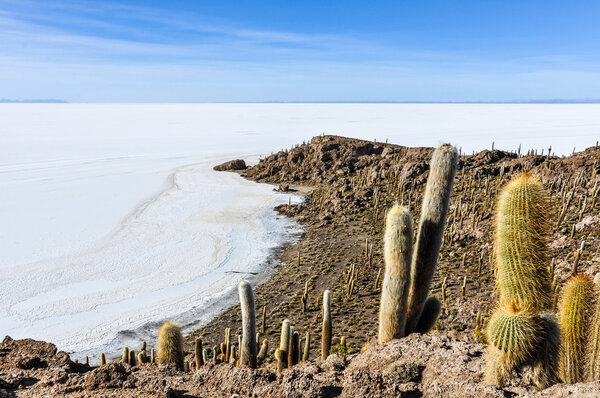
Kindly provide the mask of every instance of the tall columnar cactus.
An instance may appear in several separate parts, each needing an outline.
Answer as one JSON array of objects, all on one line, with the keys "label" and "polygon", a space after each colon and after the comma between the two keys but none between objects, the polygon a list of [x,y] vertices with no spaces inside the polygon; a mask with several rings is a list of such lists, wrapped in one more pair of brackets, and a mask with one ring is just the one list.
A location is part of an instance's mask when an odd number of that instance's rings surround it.
[{"label": "tall columnar cactus", "polygon": [[409,334],[416,330],[425,303],[427,299],[442,242],[443,232],[445,226],[451,193],[458,163],[458,152],[451,144],[444,144],[434,151],[430,165],[430,171],[425,191],[415,247],[412,258],[411,269],[411,277],[406,322],[405,334]]},{"label": "tall columnar cactus", "polygon": [[551,258],[547,242],[551,227],[550,223],[551,219],[548,214],[550,207],[547,193],[538,178],[523,172],[507,184],[503,189],[499,197],[496,219],[496,239],[495,252],[497,268],[497,279],[501,304],[506,305],[513,303],[520,308],[526,307],[540,311],[550,310],[552,305],[551,294],[551,284],[552,280],[548,270]]},{"label": "tall columnar cactus", "polygon": [[100,358],[100,364],[101,366],[106,365],[106,358],[104,352],[102,352]]},{"label": "tall columnar cactus", "polygon": [[408,208],[396,204],[387,212],[384,240],[384,252],[385,268],[379,314],[379,330],[378,339],[380,343],[386,342],[395,338],[404,337],[406,318],[407,301],[410,281],[410,267],[412,252],[412,243],[413,235],[411,214]]},{"label": "tall columnar cactus", "polygon": [[488,345],[486,380],[492,384],[504,385],[513,370],[527,367],[530,382],[539,388],[546,388],[557,380],[557,370],[560,335],[559,329],[553,317],[548,314],[553,305],[552,289],[549,271],[550,259],[547,242],[550,230],[549,204],[547,196],[540,180],[526,173],[522,173],[507,184],[500,193],[496,219],[495,251],[496,263],[496,278],[499,294],[499,307],[490,319],[487,331]]},{"label": "tall columnar cactus", "polygon": [[240,302],[242,315],[242,330],[243,328],[242,340],[240,348],[240,364],[252,368],[257,368],[257,353],[256,330],[256,315],[254,295],[251,285],[247,281],[243,280],[239,285],[238,290],[240,298]]},{"label": "tall columnar cactus", "polygon": [[290,343],[290,321],[286,319],[283,321],[282,326],[279,349],[277,350],[275,354],[278,364],[278,368],[277,372],[281,374],[281,371],[287,367],[287,360],[288,350]]},{"label": "tall columnar cactus", "polygon": [[308,330],[306,333],[303,351],[302,357],[302,361],[307,361],[309,360],[310,350],[310,333]]},{"label": "tall columnar cactus", "polygon": [[584,274],[577,274],[570,278],[565,285],[559,306],[559,321],[562,338],[562,343],[560,353],[560,376],[563,382],[570,384],[584,381],[585,375],[584,357],[587,340],[590,334],[591,319],[594,303],[594,284],[591,276]]},{"label": "tall columnar cactus", "polygon": [[267,339],[263,339],[261,347],[259,352],[257,356],[257,361],[258,363],[262,363],[265,359],[267,355],[268,351],[268,341]]},{"label": "tall columnar cactus", "polygon": [[331,310],[331,292],[328,290],[326,290],[323,295],[323,309],[322,332],[321,357],[322,360],[326,360],[329,354],[330,349],[331,345],[332,335]]},{"label": "tall columnar cactus", "polygon": [[184,365],[183,339],[182,337],[181,330],[177,324],[167,321],[160,327],[158,335],[158,344],[156,356],[156,361],[160,364],[175,364],[179,370],[183,369]]},{"label": "tall columnar cactus", "polygon": [[588,340],[586,350],[587,365],[586,368],[586,381],[595,381],[600,380],[600,287],[597,279],[600,274],[599,272],[594,278],[595,290],[595,300],[594,311],[591,322],[591,329]]},{"label": "tall columnar cactus", "polygon": [[419,322],[416,329],[416,332],[424,334],[430,331],[435,325],[438,319],[441,312],[441,302],[434,296],[430,296],[425,303]]}]

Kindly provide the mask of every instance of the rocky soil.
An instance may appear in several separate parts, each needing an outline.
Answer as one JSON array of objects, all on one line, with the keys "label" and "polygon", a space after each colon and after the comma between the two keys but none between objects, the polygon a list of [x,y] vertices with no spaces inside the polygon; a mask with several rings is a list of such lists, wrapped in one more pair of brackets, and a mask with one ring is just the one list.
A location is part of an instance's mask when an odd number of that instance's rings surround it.
[{"label": "rocky soil", "polygon": [[[7,337],[0,346],[0,396],[107,396],[122,397],[155,396],[208,397],[250,396],[263,397],[411,397],[600,396],[600,383],[554,386],[539,393],[529,389],[516,374],[514,385],[505,389],[482,385],[484,337],[480,332],[495,302],[492,250],[494,201],[499,188],[516,173],[526,169],[540,176],[552,195],[554,207],[547,210],[555,225],[551,243],[559,287],[567,278],[580,242],[586,241],[578,269],[595,275],[600,264],[600,200],[599,196],[600,148],[594,147],[567,157],[488,150],[461,157],[450,208],[446,232],[432,291],[445,302],[436,330],[426,335],[415,334],[380,346],[375,341],[379,295],[378,275],[383,266],[381,242],[385,209],[397,200],[410,205],[417,223],[432,148],[412,148],[325,135],[302,145],[268,156],[255,166],[237,171],[248,179],[275,184],[282,193],[298,188],[309,193],[303,205],[279,206],[280,213],[295,217],[307,228],[301,243],[288,245],[281,258],[281,266],[272,278],[255,288],[259,330],[263,329],[262,314],[265,310],[264,334],[272,348],[277,345],[281,320],[289,318],[297,331],[312,333],[311,360],[275,375],[271,351],[262,369],[251,370],[230,365],[209,363],[197,371],[183,372],[167,367],[113,363],[97,368],[77,364],[50,344],[29,340],[13,341]],[[332,291],[332,312],[335,338],[347,337],[347,350],[335,345],[336,354],[326,361],[318,361],[320,342],[320,297],[326,288]],[[238,305],[186,339],[187,359],[192,362],[192,339],[201,336],[206,348],[221,343],[225,327],[230,327],[234,337],[242,330]],[[349,290],[347,283],[352,263],[356,271],[354,288]],[[307,282],[309,299],[306,309],[302,308],[300,298]],[[475,320],[479,312],[484,323],[476,329]],[[447,287],[443,298],[441,288],[445,278]],[[236,169],[231,164],[222,169]]]}]

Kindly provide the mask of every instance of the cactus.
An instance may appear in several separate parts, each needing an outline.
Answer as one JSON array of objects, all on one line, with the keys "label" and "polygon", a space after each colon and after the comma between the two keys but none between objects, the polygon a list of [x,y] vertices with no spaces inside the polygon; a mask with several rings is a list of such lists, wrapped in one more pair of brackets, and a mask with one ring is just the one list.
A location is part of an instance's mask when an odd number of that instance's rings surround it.
[{"label": "cactus", "polygon": [[147,357],[145,351],[140,351],[138,354],[138,361],[140,364],[144,364],[148,362]]},{"label": "cactus", "polygon": [[299,334],[296,330],[293,334],[292,339],[292,365],[295,365],[299,363],[300,359],[300,336]]},{"label": "cactus", "polygon": [[499,308],[491,317],[488,326],[487,334],[489,341],[503,356],[503,362],[514,365],[518,365],[522,364],[531,358],[538,345],[542,328],[541,322],[538,316],[534,313],[526,310],[520,311],[513,305],[507,309]]},{"label": "cactus", "polygon": [[431,330],[435,325],[438,319],[441,312],[441,302],[434,296],[430,296],[425,303],[421,316],[417,325],[416,332],[424,334]]},{"label": "cactus", "polygon": [[276,358],[278,362],[278,368],[277,372],[281,374],[281,371],[287,367],[287,362],[288,350],[290,343],[290,321],[286,319],[283,321],[279,348],[276,352]]},{"label": "cactus", "polygon": [[288,357],[287,358],[287,367],[290,368],[294,365],[293,361],[294,345],[294,336],[295,332],[293,326],[290,326],[290,333],[289,344],[287,352]]},{"label": "cactus", "polygon": [[160,364],[175,364],[178,369],[183,369],[184,364],[183,341],[179,326],[172,322],[167,321],[160,327],[158,335],[158,346],[156,356],[156,361]]},{"label": "cactus", "polygon": [[195,360],[196,370],[197,370],[201,369],[199,368],[204,365],[204,361],[202,345],[202,341],[200,338],[196,338],[195,341],[194,351],[195,355]]},{"label": "cactus", "polygon": [[100,359],[100,364],[101,366],[106,365],[106,358],[104,352],[101,352]]},{"label": "cactus", "polygon": [[416,330],[425,303],[427,299],[442,242],[444,226],[446,221],[450,197],[457,168],[458,154],[456,148],[449,144],[443,144],[433,153],[430,165],[430,170],[423,200],[420,220],[411,263],[410,285],[406,318],[405,336]]},{"label": "cactus", "polygon": [[262,363],[265,359],[267,355],[268,351],[268,341],[267,339],[263,339],[261,347],[259,352],[257,356],[257,362],[258,364]]},{"label": "cactus", "polygon": [[412,218],[407,208],[396,204],[387,212],[384,242],[384,250],[385,268],[379,315],[379,332],[378,339],[381,344],[395,338],[400,338],[404,336],[406,318],[407,302],[410,280],[410,267],[412,252]]},{"label": "cactus", "polygon": [[279,348],[277,348],[274,355],[276,360],[277,360],[278,365],[277,370],[277,374],[281,373],[285,367],[284,365],[287,361],[287,353]]},{"label": "cactus", "polygon": [[589,339],[587,344],[586,351],[587,364],[586,369],[586,381],[595,381],[600,380],[600,295],[599,297],[600,290],[599,281],[597,280],[600,275],[600,272],[594,277],[595,293],[596,300],[595,298],[594,312],[591,321],[591,331],[589,335]]},{"label": "cactus", "polygon": [[542,322],[542,333],[539,338],[541,342],[538,346],[531,365],[530,382],[539,389],[545,389],[558,381],[558,372],[560,341],[560,331],[556,321],[552,315],[548,314],[543,314],[540,318]]},{"label": "cactus", "polygon": [[152,364],[156,363],[155,356],[155,352],[153,348],[151,350],[150,361],[151,365]]},{"label": "cactus", "polygon": [[141,351],[145,352],[147,347],[146,341],[142,341],[142,344],[140,350]]},{"label": "cactus", "polygon": [[303,351],[302,357],[302,361],[307,361],[309,360],[310,350],[310,332],[308,331],[307,330],[306,334]]},{"label": "cactus", "polygon": [[129,365],[131,366],[135,366],[136,364],[136,355],[135,350],[130,350],[129,353]]},{"label": "cactus", "polygon": [[331,313],[331,292],[328,290],[326,290],[323,295],[323,309],[322,332],[321,357],[322,360],[326,360],[328,356],[331,345],[332,334]]},{"label": "cactus", "polygon": [[560,330],[563,338],[560,353],[560,376],[563,382],[568,383],[575,383],[584,381],[584,373],[585,369],[583,361],[585,353],[586,343],[587,338],[590,334],[590,326],[595,292],[593,280],[590,275],[582,274],[577,274],[569,279],[564,288],[562,297],[559,306],[559,318]]},{"label": "cactus", "polygon": [[545,191],[539,179],[526,173],[523,173],[506,184],[499,197],[496,221],[496,239],[495,252],[497,268],[497,277],[501,304],[506,305],[513,303],[520,308],[528,307],[538,311],[550,310],[552,305],[551,294],[551,279],[548,269],[550,258],[547,242],[547,238],[550,231],[549,202]]},{"label": "cactus", "polygon": [[240,298],[240,303],[242,315],[242,327],[243,331],[242,340],[240,348],[240,365],[247,366],[251,368],[257,368],[257,353],[256,330],[256,315],[254,295],[251,285],[246,281],[244,280],[239,283],[238,291]]},{"label": "cactus", "polygon": [[234,345],[232,345],[230,349],[230,356],[229,363],[233,365],[237,364],[236,363],[237,351],[237,347]]},{"label": "cactus", "polygon": [[124,363],[129,363],[129,350],[128,346],[125,346],[123,349],[122,357],[121,362]]}]

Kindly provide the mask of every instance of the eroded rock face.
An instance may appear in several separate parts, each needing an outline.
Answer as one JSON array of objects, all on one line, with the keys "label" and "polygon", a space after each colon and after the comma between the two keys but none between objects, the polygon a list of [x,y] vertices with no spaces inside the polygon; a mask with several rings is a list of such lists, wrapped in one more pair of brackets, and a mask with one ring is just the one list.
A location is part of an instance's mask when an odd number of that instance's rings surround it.
[{"label": "eroded rock face", "polygon": [[229,161],[213,167],[214,171],[228,171],[245,170],[247,167],[245,161],[241,159],[237,159]]},{"label": "eroded rock face", "polygon": [[[315,360],[301,363],[277,375],[269,368],[252,369],[228,364],[216,364],[211,361],[197,371],[183,372],[171,367],[148,364],[132,366],[117,362],[94,368],[75,365],[51,344],[30,340],[5,340],[0,347],[0,396],[12,396],[18,392],[19,396],[110,397],[229,397],[233,396],[271,398],[287,397],[296,398],[331,397],[451,397],[474,398],[533,397],[597,397],[600,393],[600,382],[571,385],[556,385],[539,393],[517,384],[505,389],[482,384],[481,379],[484,370],[483,345],[469,342],[468,336],[435,331],[425,335],[415,334],[383,344],[371,341],[363,352],[343,358],[334,354],[327,361]],[[39,358],[39,362],[53,365],[23,370],[16,367],[21,358]]]}]

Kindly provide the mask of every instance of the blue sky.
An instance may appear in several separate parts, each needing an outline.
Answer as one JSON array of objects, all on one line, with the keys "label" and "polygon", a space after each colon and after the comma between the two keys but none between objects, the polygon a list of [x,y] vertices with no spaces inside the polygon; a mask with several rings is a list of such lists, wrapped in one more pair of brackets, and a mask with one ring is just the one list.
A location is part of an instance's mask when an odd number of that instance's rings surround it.
[{"label": "blue sky", "polygon": [[76,1],[0,0],[0,99],[57,98],[78,102],[313,101],[443,101],[600,98],[600,1],[505,0],[373,1],[119,1]]}]

